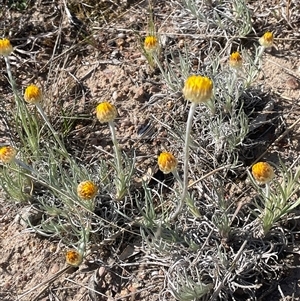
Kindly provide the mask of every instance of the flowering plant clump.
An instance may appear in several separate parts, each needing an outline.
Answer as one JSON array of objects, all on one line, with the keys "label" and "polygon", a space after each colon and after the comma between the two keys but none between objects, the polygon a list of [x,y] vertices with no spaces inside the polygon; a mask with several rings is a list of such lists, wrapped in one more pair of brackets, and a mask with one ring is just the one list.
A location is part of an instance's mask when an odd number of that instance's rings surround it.
[{"label": "flowering plant clump", "polygon": [[24,97],[25,101],[32,104],[36,104],[40,102],[41,102],[42,98],[42,93],[40,89],[40,88],[35,85],[31,84],[25,90]]},{"label": "flowering plant clump", "polygon": [[5,163],[9,163],[13,161],[14,160],[17,153],[16,149],[10,146],[4,146],[0,148],[0,162]]},{"label": "flowering plant clump", "polygon": [[[139,101],[133,104],[142,116],[127,116],[120,123],[120,134],[116,125],[119,120],[118,111],[129,104],[106,101],[95,104],[93,121],[86,110],[93,101],[85,98],[90,75],[101,71],[96,65],[83,77],[70,58],[69,45],[63,45],[64,40],[59,40],[50,59],[43,56],[43,40],[30,39],[16,48],[16,54],[22,53],[21,58],[10,67],[12,47],[9,40],[0,38],[0,56],[5,61],[10,87],[4,91],[15,95],[12,107],[14,117],[3,124],[10,130],[9,138],[19,151],[10,146],[0,147],[0,188],[13,200],[31,202],[41,215],[40,220],[26,220],[31,230],[69,247],[63,255],[67,271],[80,266],[86,256],[101,265],[111,255],[116,263],[125,267],[129,279],[146,260],[153,271],[163,269],[164,290],[158,295],[163,299],[190,300],[254,300],[263,289],[258,280],[277,279],[276,261],[294,238],[296,231],[288,231],[293,217],[286,214],[293,213],[298,219],[300,169],[295,174],[286,169],[281,174],[274,163],[260,162],[253,165],[252,172],[245,165],[259,155],[259,150],[254,149],[256,135],[263,132],[254,130],[252,125],[258,126],[266,122],[256,122],[256,116],[273,109],[264,105],[257,82],[265,49],[272,46],[274,41],[273,33],[268,32],[246,50],[241,42],[255,26],[251,25],[251,14],[245,1],[202,1],[201,10],[196,0],[175,1],[171,1],[178,17],[167,18],[156,31],[153,18],[149,28],[137,32],[148,33],[138,37],[139,48],[146,59],[130,56],[135,61],[131,69],[123,68],[116,88],[123,78],[135,74],[134,81],[142,85],[148,99],[138,109]],[[77,37],[80,47],[72,47],[72,52],[88,50],[85,60],[88,64],[98,52],[97,42],[88,34],[82,33]],[[36,74],[23,74],[38,64],[47,72],[47,87],[30,85],[20,93],[18,83],[30,78],[44,76]],[[141,181],[141,176],[152,161],[154,151],[172,148],[180,158],[165,150],[156,157],[160,172],[155,174],[150,167],[146,180]],[[115,43],[121,49],[132,46],[132,34],[126,31],[119,33]],[[56,95],[55,88],[63,86],[53,107],[44,113],[42,101],[49,95]],[[130,245],[141,251],[136,255],[120,251],[120,247]],[[238,174],[244,171],[248,173],[253,188]],[[164,32],[172,18],[174,33]],[[15,70],[23,76],[15,81],[11,73]],[[125,83],[128,94],[132,96],[136,90]],[[100,267],[92,278],[97,280],[104,270]],[[47,115],[60,111],[64,114],[48,119]],[[105,137],[105,143],[98,143],[98,133]],[[111,145],[107,145],[106,137],[109,130],[111,135]],[[113,64],[118,64],[118,56],[110,56]],[[108,86],[103,93],[110,95],[113,91]],[[240,49],[229,56],[228,49]],[[64,62],[70,63],[70,69],[63,68]],[[257,239],[256,233],[263,233],[265,237]],[[69,29],[62,26],[63,34],[69,33]],[[143,292],[146,281],[136,293]],[[130,262],[130,269],[126,268],[124,261]],[[272,114],[272,130],[276,123]],[[149,1],[150,17],[153,4]],[[252,264],[258,257],[260,264]],[[94,148],[105,154],[94,153]],[[95,126],[97,131],[87,132]],[[75,98],[70,106],[70,96]],[[101,248],[106,245],[104,256]],[[48,59],[41,63],[37,59]],[[67,3],[63,3],[68,13]],[[72,78],[72,82],[62,80]],[[285,223],[280,223],[285,216]]]},{"label": "flowering plant clump", "polygon": [[254,164],[252,168],[252,174],[255,180],[260,184],[265,184],[269,182],[273,179],[274,175],[274,171],[272,166],[269,163],[265,162],[259,162],[255,164]]},{"label": "flowering plant clump", "polygon": [[116,107],[112,104],[108,102],[101,102],[96,108],[96,115],[98,120],[102,123],[104,123],[112,121],[116,118],[117,114],[117,112]]},{"label": "flowering plant clump", "polygon": [[173,172],[177,167],[178,162],[174,155],[168,152],[163,152],[159,155],[158,160],[158,164],[159,168],[163,173],[167,174]]},{"label": "flowering plant clump", "polygon": [[81,264],[83,260],[83,256],[76,250],[75,249],[71,249],[66,252],[66,257],[65,255],[66,262],[67,264],[72,266],[77,267]]},{"label": "flowering plant clump", "polygon": [[144,50],[145,48],[146,52],[150,52],[154,51],[158,49],[159,45],[157,37],[153,36],[154,35],[150,35],[146,37],[144,41]]},{"label": "flowering plant clump", "polygon": [[8,56],[12,53],[13,49],[12,44],[11,46],[10,40],[6,39],[0,39],[0,55],[4,56]]},{"label": "flowering plant clump", "polygon": [[266,48],[272,47],[274,42],[274,37],[272,32],[266,32],[259,40],[260,45]]},{"label": "flowering plant clump", "polygon": [[79,183],[79,185],[77,187],[77,194],[80,198],[84,200],[88,200],[92,199],[96,196],[98,189],[98,187],[91,181],[86,181]]},{"label": "flowering plant clump", "polygon": [[239,52],[234,52],[230,55],[229,62],[230,67],[235,68],[237,69],[241,67],[243,62],[242,57]]},{"label": "flowering plant clump", "polygon": [[121,200],[125,195],[129,186],[130,186],[130,181],[133,170],[133,164],[131,163],[126,166],[126,168],[123,168],[123,160],[121,151],[116,134],[115,124],[114,120],[117,115],[117,111],[115,106],[108,102],[104,102],[99,104],[96,108],[96,115],[98,120],[102,123],[107,122],[111,133],[111,136],[114,147],[113,146],[114,150],[115,158],[113,166],[116,172],[115,185],[116,183],[116,194],[115,196],[116,200]]},{"label": "flowering plant clump", "polygon": [[[273,168],[268,162],[259,162],[254,165],[252,169],[252,181],[260,198],[261,202],[255,202],[256,207],[260,214],[257,220],[262,227],[262,231],[257,232],[260,234],[267,235],[274,225],[284,218],[288,214],[300,205],[300,199],[298,194],[299,188],[300,168],[298,167],[296,173],[292,169],[285,166],[283,162],[280,161],[280,165],[276,167],[279,173],[280,182],[275,178]],[[265,189],[261,189],[257,184],[265,184]],[[270,186],[272,180],[272,188]],[[257,216],[256,212],[254,216]]]},{"label": "flowering plant clump", "polygon": [[207,77],[195,75],[190,75],[185,82],[183,90],[184,97],[188,100],[197,104],[208,101],[212,96],[213,87],[213,83],[211,79]]},{"label": "flowering plant clump", "polygon": [[255,55],[254,59],[248,66],[249,69],[247,79],[245,82],[245,87],[249,87],[252,82],[256,79],[258,74],[261,70],[262,66],[262,61],[261,59],[263,54],[266,49],[272,47],[274,42],[274,36],[272,32],[267,32],[260,38],[259,39],[260,47],[255,47]]}]

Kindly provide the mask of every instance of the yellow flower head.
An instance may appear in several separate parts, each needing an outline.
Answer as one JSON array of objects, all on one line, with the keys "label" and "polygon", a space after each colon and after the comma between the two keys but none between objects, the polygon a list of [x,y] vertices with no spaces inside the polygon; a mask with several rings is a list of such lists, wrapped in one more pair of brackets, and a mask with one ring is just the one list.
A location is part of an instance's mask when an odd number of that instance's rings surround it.
[{"label": "yellow flower head", "polygon": [[98,187],[91,181],[84,181],[80,183],[79,184],[77,187],[77,194],[80,198],[84,200],[88,200],[92,199],[96,196],[98,189]]},{"label": "yellow flower head", "polygon": [[266,47],[266,48],[274,46],[273,45],[274,40],[273,33],[271,32],[266,32],[259,40],[260,45]]},{"label": "yellow flower head", "polygon": [[239,68],[242,66],[242,57],[239,52],[234,52],[230,55],[229,62],[230,67],[238,69]]},{"label": "yellow flower head", "polygon": [[96,115],[98,120],[102,123],[109,122],[113,121],[116,117],[117,116],[117,112],[116,107],[108,102],[102,102],[104,103],[100,103],[96,108]]},{"label": "yellow flower head", "polygon": [[177,167],[178,162],[174,155],[168,152],[163,152],[159,155],[158,160],[158,165],[160,170],[165,174],[167,174],[174,171]]},{"label": "yellow flower head", "polygon": [[183,90],[184,97],[192,102],[196,103],[200,103],[208,101],[211,97],[212,96],[213,84],[212,80],[210,78],[201,76],[193,75],[192,75],[187,78]]},{"label": "yellow flower head", "polygon": [[34,104],[39,103],[42,99],[42,93],[40,89],[36,86],[32,84],[25,89],[24,98],[26,102]]},{"label": "yellow flower head", "polygon": [[252,166],[252,174],[256,181],[260,184],[265,184],[269,182],[273,179],[274,175],[274,171],[272,167],[269,163],[265,162],[258,162]]},{"label": "yellow flower head", "polygon": [[9,163],[13,161],[16,155],[17,151],[13,147],[9,146],[4,146],[0,148],[0,162],[5,163]]},{"label": "yellow flower head", "polygon": [[72,266],[77,267],[82,263],[83,258],[81,254],[76,250],[75,249],[71,249],[66,252],[66,263]]},{"label": "yellow flower head", "polygon": [[158,49],[159,43],[158,44],[158,39],[154,36],[149,35],[149,36],[146,37],[144,41],[144,49],[148,52],[154,51],[154,50]]},{"label": "yellow flower head", "polygon": [[9,40],[7,39],[0,39],[0,55],[7,56],[8,56],[12,53],[13,49],[13,48]]}]

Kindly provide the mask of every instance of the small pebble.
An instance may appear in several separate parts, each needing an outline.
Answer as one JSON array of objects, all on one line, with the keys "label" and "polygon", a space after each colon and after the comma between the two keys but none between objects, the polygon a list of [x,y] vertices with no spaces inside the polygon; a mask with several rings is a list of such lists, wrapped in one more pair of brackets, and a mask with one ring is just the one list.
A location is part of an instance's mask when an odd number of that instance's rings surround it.
[{"label": "small pebble", "polygon": [[115,100],[117,100],[118,96],[118,92],[116,91],[114,91],[112,95],[112,98]]},{"label": "small pebble", "polygon": [[125,39],[126,37],[127,36],[123,33],[120,33],[116,36],[121,39]]},{"label": "small pebble", "polygon": [[295,90],[299,88],[299,82],[296,78],[292,77],[290,77],[287,81],[286,83],[289,89]]},{"label": "small pebble", "polygon": [[185,43],[184,39],[180,39],[182,40],[179,40],[178,45],[179,48],[183,48],[185,44]]},{"label": "small pebble", "polygon": [[51,244],[49,247],[49,251],[52,253],[56,252],[57,248],[54,244]]},{"label": "small pebble", "polygon": [[120,39],[119,37],[116,41],[117,46],[120,47],[124,45],[125,43],[124,39]]}]

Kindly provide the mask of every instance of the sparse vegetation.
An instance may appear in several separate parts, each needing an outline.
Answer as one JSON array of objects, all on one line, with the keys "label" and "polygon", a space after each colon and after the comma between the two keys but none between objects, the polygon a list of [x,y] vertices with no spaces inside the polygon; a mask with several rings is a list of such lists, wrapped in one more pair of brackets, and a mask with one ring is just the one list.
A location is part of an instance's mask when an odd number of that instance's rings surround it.
[{"label": "sparse vegetation", "polygon": [[[37,8],[32,1],[9,1],[3,9],[14,15],[0,26],[0,66],[3,71],[0,115],[3,121],[0,151],[0,182],[4,199],[17,211],[29,207],[38,217],[33,219],[19,213],[19,218],[28,229],[63,250],[65,266],[49,281],[23,286],[16,294],[8,288],[4,290],[3,300],[38,300],[41,295],[60,294],[51,284],[67,271],[78,268],[74,273],[80,274],[84,266],[95,265],[81,296],[82,300],[197,300],[262,300],[284,275],[287,258],[285,250],[294,247],[298,231],[299,181],[300,171],[297,160],[290,162],[281,157],[271,160],[266,154],[275,141],[280,141],[299,121],[286,130],[276,131],[284,121],[269,98],[273,91],[266,91],[260,83],[266,55],[282,37],[279,32],[257,23],[251,0],[217,1],[176,0],[169,3],[151,3],[146,9],[139,1],[125,1],[121,4],[110,1],[86,1],[80,4],[75,1],[46,3]],[[50,19],[37,28],[36,21],[42,10],[53,11]],[[27,15],[24,31],[9,23],[15,18],[22,23],[19,11]],[[142,12],[129,24],[125,16],[131,12]],[[289,0],[287,10],[300,10],[296,3]],[[73,300],[75,295],[60,295],[64,300]],[[288,27],[298,23],[289,15]],[[100,70],[103,82],[97,86]],[[100,5],[107,8],[96,13]],[[111,31],[115,37],[109,40]],[[133,60],[136,67],[129,66]]]}]

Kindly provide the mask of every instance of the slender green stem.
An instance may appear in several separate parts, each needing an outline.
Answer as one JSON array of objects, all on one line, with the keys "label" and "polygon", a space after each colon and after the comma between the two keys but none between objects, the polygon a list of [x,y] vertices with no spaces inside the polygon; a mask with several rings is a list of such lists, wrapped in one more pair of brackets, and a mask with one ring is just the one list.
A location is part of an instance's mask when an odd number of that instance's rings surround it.
[{"label": "slender green stem", "polygon": [[114,146],[114,150],[116,158],[117,166],[117,170],[118,176],[121,176],[122,170],[121,149],[120,151],[120,149],[116,136],[115,126],[114,121],[110,121],[109,123],[109,127],[111,132],[112,140]]},{"label": "slender green stem", "polygon": [[60,139],[57,133],[52,126],[44,112],[44,111],[41,106],[40,103],[35,103],[36,107],[43,119],[51,131],[54,137],[59,145],[61,149],[65,154],[68,158],[69,157],[68,153],[64,145]]},{"label": "slender green stem", "polygon": [[267,47],[261,46],[260,45],[259,51],[255,58],[254,63],[254,65],[256,65],[261,57],[266,48]]},{"label": "slender green stem", "polygon": [[26,164],[22,161],[18,159],[15,158],[14,161],[16,164],[25,169],[29,172],[36,174],[37,174],[34,169]]},{"label": "slender green stem", "polygon": [[183,182],[178,173],[178,171],[176,168],[172,173],[174,177],[179,183],[182,189],[183,185]]},{"label": "slender green stem", "polygon": [[90,219],[88,219],[86,227],[85,227],[83,222],[80,216],[81,227],[82,225],[82,231],[81,233],[82,237],[81,238],[81,242],[78,249],[82,256],[86,251],[86,248],[88,243],[90,239]]},{"label": "slender green stem", "polygon": [[[267,47],[261,46],[260,46],[258,51],[256,54],[253,64],[251,65],[250,69],[245,85],[247,87],[249,87],[253,80],[257,75],[261,68],[261,62],[259,61],[262,55],[266,48]],[[257,65],[258,63],[258,67]]]},{"label": "slender green stem", "polygon": [[17,112],[16,117],[17,129],[19,125],[21,129],[19,133],[21,139],[23,139],[23,128],[27,136],[30,147],[34,153],[38,152],[39,137],[36,134],[37,125],[36,120],[29,115],[21,96],[20,96],[14,79],[12,75],[10,62],[8,57],[4,57],[5,59],[9,82],[12,88],[16,104]]},{"label": "slender green stem", "polygon": [[233,103],[232,98],[235,97],[236,91],[237,89],[236,84],[238,79],[237,72],[238,72],[237,68],[231,68],[232,72],[232,78],[231,82],[228,83],[228,96],[226,97],[226,101],[224,107],[225,114],[226,113],[228,113],[232,115],[233,107]]},{"label": "slender green stem", "polygon": [[116,136],[115,126],[114,121],[110,121],[109,123],[109,127],[111,132],[112,140],[114,147],[114,151],[115,155],[116,165],[117,179],[115,180],[117,193],[116,194],[116,199],[118,200],[122,199],[126,191],[127,181],[125,175],[124,171],[123,173],[122,160],[121,149],[120,149]]},{"label": "slender green stem", "polygon": [[22,101],[22,98],[21,98],[17,89],[16,83],[12,75],[11,67],[9,57],[5,56],[4,58],[5,60],[6,66],[9,82],[12,88],[12,89],[15,99],[18,109],[20,106],[20,101]]},{"label": "slender green stem", "polygon": [[270,195],[270,183],[266,183],[265,190],[265,194],[267,201],[268,202]]},{"label": "slender green stem", "polygon": [[6,67],[8,75],[9,81],[13,91],[15,98],[18,98],[18,92],[16,86],[16,84],[14,80],[12,75],[10,63],[9,58],[10,57],[6,56],[4,58],[6,63]]},{"label": "slender green stem", "polygon": [[193,102],[191,104],[188,117],[186,131],[185,143],[184,154],[184,172],[183,189],[182,196],[181,198],[183,202],[185,198],[187,193],[188,185],[188,170],[189,154],[190,138],[190,134],[192,126],[192,122],[193,118],[196,108],[197,104]]},{"label": "slender green stem", "polygon": [[[270,196],[270,183],[266,183],[265,186],[265,207],[264,211],[265,211],[262,218],[263,222],[263,226],[264,234],[266,235],[269,231],[273,225],[275,221],[276,221],[272,211],[273,211],[272,208],[273,207],[271,203]],[[279,207],[276,208],[276,205],[275,207],[276,209],[279,208]],[[270,214],[271,212],[271,216]]]},{"label": "slender green stem", "polygon": [[188,170],[189,152],[190,138],[190,134],[192,126],[192,122],[193,118],[196,108],[197,104],[193,102],[192,103],[189,112],[186,129],[185,143],[184,150],[184,170],[183,168],[184,176],[182,188],[182,193],[181,198],[177,207],[171,219],[172,220],[176,219],[180,212],[184,204],[185,199],[186,199],[188,188]]}]

